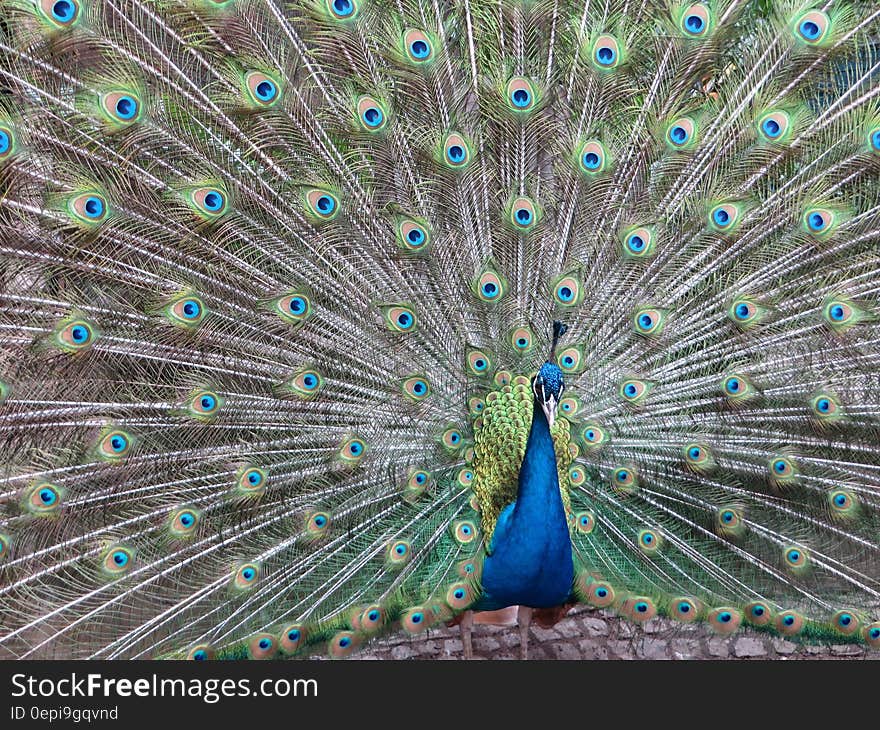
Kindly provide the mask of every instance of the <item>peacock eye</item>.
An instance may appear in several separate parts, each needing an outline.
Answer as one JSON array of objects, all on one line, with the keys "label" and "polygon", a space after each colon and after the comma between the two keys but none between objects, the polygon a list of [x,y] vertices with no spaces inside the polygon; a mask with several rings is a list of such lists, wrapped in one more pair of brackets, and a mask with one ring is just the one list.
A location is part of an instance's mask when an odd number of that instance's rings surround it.
[{"label": "peacock eye", "polygon": [[362,96],[358,101],[357,106],[358,118],[361,125],[367,132],[375,132],[385,128],[387,121],[387,114],[379,101],[372,97],[368,96]]}]

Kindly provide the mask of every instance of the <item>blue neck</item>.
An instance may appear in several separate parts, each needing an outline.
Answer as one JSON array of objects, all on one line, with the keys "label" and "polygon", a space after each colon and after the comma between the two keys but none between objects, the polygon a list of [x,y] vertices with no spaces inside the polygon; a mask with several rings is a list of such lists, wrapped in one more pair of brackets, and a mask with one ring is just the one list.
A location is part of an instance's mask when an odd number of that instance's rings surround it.
[{"label": "blue neck", "polygon": [[560,492],[554,447],[548,423],[540,404],[536,401],[533,408],[533,418],[523,461],[520,468],[516,501],[502,510],[493,536],[491,550],[484,563],[482,579],[483,593],[476,607],[480,611],[518,604],[535,607],[557,606],[565,602],[570,595],[573,578],[572,552],[568,526]]}]

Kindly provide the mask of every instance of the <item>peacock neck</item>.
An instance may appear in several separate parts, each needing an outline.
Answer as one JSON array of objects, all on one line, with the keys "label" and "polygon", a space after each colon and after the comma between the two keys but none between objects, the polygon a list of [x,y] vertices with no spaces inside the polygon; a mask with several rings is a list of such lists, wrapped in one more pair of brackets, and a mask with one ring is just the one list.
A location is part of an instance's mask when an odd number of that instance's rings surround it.
[{"label": "peacock neck", "polygon": [[551,527],[560,525],[566,531],[564,508],[560,494],[555,451],[549,425],[540,403],[535,399],[533,403],[533,417],[525,452],[519,475],[518,490],[514,516],[514,522],[519,518],[528,520],[531,525],[544,524]]}]

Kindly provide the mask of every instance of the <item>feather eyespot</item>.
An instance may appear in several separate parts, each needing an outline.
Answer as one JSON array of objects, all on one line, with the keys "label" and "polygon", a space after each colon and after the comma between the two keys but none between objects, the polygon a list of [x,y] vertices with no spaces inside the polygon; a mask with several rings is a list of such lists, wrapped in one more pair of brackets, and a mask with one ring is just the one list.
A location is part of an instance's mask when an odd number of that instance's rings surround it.
[{"label": "feather eyespot", "polygon": [[827,38],[831,24],[829,18],[824,12],[816,10],[811,10],[801,15],[795,19],[793,25],[795,37],[801,41],[810,45],[819,45]]},{"label": "feather eyespot", "polygon": [[250,639],[247,644],[248,657],[253,660],[263,660],[270,659],[277,653],[278,647],[277,641],[273,635],[266,633],[260,633]]},{"label": "feather eyespot", "polygon": [[863,631],[863,635],[868,645],[874,648],[880,647],[880,622],[874,622],[864,627]]},{"label": "feather eyespot", "polygon": [[304,200],[308,216],[316,223],[326,223],[336,218],[340,210],[340,205],[337,196],[328,190],[317,188],[310,188],[304,194]]},{"label": "feather eyespot", "polygon": [[854,492],[844,489],[835,489],[830,492],[828,496],[828,501],[832,515],[836,518],[843,520],[855,517],[859,511],[859,501],[857,496]]},{"label": "feather eyespot", "polygon": [[786,636],[791,636],[799,634],[803,628],[804,624],[804,620],[802,616],[793,610],[783,610],[776,617],[775,626],[780,633]]},{"label": "feather eyespot", "polygon": [[598,423],[586,423],[581,432],[582,439],[584,444],[588,450],[597,450],[606,444],[608,438],[608,434]]},{"label": "feather eyespot", "polygon": [[171,323],[187,329],[195,329],[202,322],[206,315],[207,311],[201,299],[195,296],[190,295],[181,297],[172,302],[166,306],[164,312],[166,317]]},{"label": "feather eyespot", "polygon": [[122,460],[129,454],[132,448],[132,437],[126,432],[119,429],[109,429],[99,440],[97,448],[98,456],[106,461],[117,462]]},{"label": "feather eyespot", "polygon": [[452,530],[455,540],[461,545],[466,545],[471,543],[478,538],[478,531],[473,521],[469,520],[460,520],[452,524]]},{"label": "feather eyespot", "polygon": [[431,235],[425,222],[407,218],[404,218],[399,221],[396,231],[396,236],[398,244],[403,250],[410,252],[417,252],[426,250],[429,246],[431,241]]},{"label": "feather eyespot", "polygon": [[520,196],[513,199],[510,205],[509,218],[510,222],[515,229],[524,232],[531,230],[537,223],[539,219],[539,211],[534,201],[527,197]]},{"label": "feather eyespot", "polygon": [[492,362],[488,355],[484,352],[480,350],[472,350],[467,353],[466,359],[467,365],[471,373],[479,377],[487,375],[491,372]]},{"label": "feather eyespot", "polygon": [[326,0],[327,7],[330,13],[331,17],[337,20],[352,20],[357,14],[359,9],[356,0]]},{"label": "feather eyespot", "polygon": [[532,349],[534,342],[534,336],[531,330],[527,327],[518,327],[511,332],[510,341],[515,352],[521,354],[527,353]]},{"label": "feather eyespot", "polygon": [[224,400],[214,392],[209,390],[199,390],[192,395],[187,405],[189,415],[199,420],[206,421],[211,421],[218,415],[224,404]]},{"label": "feather eyespot", "polygon": [[767,626],[773,619],[773,615],[768,605],[760,601],[756,601],[748,604],[745,608],[745,615],[747,620],[752,624],[758,626]]},{"label": "feather eyespot", "polygon": [[631,464],[613,469],[611,477],[611,487],[616,493],[624,495],[634,493],[638,488],[638,475],[636,469]]},{"label": "feather eyespot", "polygon": [[741,507],[732,505],[730,506],[723,506],[716,511],[716,531],[721,537],[733,538],[741,536],[745,530],[744,516]]},{"label": "feather eyespot", "polygon": [[600,35],[593,44],[592,48],[591,59],[594,65],[597,69],[605,71],[612,70],[620,66],[623,59],[622,49],[617,39],[610,35]]},{"label": "feather eyespot", "polygon": [[258,71],[251,71],[245,75],[244,80],[245,88],[251,105],[255,107],[270,107],[276,104],[281,98],[281,90],[278,81],[265,73]]},{"label": "feather eyespot", "polygon": [[109,122],[119,127],[127,127],[139,121],[142,116],[142,104],[138,95],[132,91],[117,90],[103,94],[100,98],[101,107]]},{"label": "feather eyespot", "polygon": [[645,307],[637,310],[633,316],[633,324],[635,332],[641,336],[650,337],[660,336],[665,325],[666,317],[665,312],[659,309],[652,307]]},{"label": "feather eyespot", "polygon": [[586,596],[588,602],[598,608],[606,608],[611,606],[616,600],[616,594],[611,585],[603,581],[591,581],[587,587]]},{"label": "feather eyespot", "polygon": [[333,658],[345,658],[351,655],[357,649],[359,644],[357,635],[350,631],[340,631],[334,635],[328,643],[328,649],[329,655]]},{"label": "feather eyespot", "polygon": [[287,381],[287,386],[292,393],[302,399],[310,399],[316,396],[323,388],[325,384],[324,379],[320,373],[313,369],[308,368],[302,370]]},{"label": "feather eyespot", "polygon": [[665,139],[668,145],[673,149],[680,150],[689,149],[696,145],[698,141],[698,128],[696,122],[690,117],[684,116],[674,120],[666,127]]},{"label": "feather eyespot", "polygon": [[475,283],[474,288],[478,298],[483,302],[492,303],[500,301],[506,292],[506,282],[495,271],[490,269],[481,274]]},{"label": "feather eyespot", "polygon": [[97,334],[93,326],[87,321],[80,319],[75,319],[65,323],[56,330],[54,336],[54,342],[61,349],[67,352],[74,353],[89,349],[94,344],[97,339]]},{"label": "feather eyespot", "polygon": [[217,186],[203,186],[191,190],[187,195],[187,200],[192,210],[200,217],[207,221],[217,220],[230,210],[229,197],[224,190]]},{"label": "feather eyespot", "polygon": [[584,357],[581,348],[577,346],[572,346],[562,350],[557,357],[557,363],[560,369],[565,373],[569,374],[578,372],[582,369]]},{"label": "feather eyespot", "polygon": [[283,320],[292,324],[299,324],[309,318],[313,313],[313,306],[310,298],[306,293],[294,292],[275,300],[273,304],[275,313],[279,315]]},{"label": "feather eyespot", "polygon": [[207,644],[201,644],[191,648],[187,654],[187,659],[195,661],[206,661],[214,659],[215,653],[212,647]]},{"label": "feather eyespot", "polygon": [[637,405],[643,402],[649,393],[653,388],[653,384],[647,381],[631,378],[622,382],[618,392],[620,397],[626,402],[632,405]]},{"label": "feather eyespot", "polygon": [[29,489],[26,497],[25,504],[26,509],[32,514],[37,515],[48,515],[56,513],[60,509],[62,502],[62,491],[58,486],[48,483],[38,483]]},{"label": "feather eyespot", "polygon": [[740,612],[732,608],[725,607],[721,607],[712,610],[708,615],[707,619],[710,626],[718,633],[722,635],[728,635],[734,633],[740,625],[742,618]]},{"label": "feather eyespot", "polygon": [[809,566],[809,555],[807,551],[800,547],[786,547],[783,552],[785,565],[788,569],[795,573],[804,572]]},{"label": "feather eyespot", "polygon": [[711,229],[720,233],[731,233],[737,228],[740,222],[741,212],[741,208],[737,205],[733,203],[722,203],[713,207],[709,212],[709,224]]},{"label": "feather eyespot", "polygon": [[134,554],[132,550],[126,547],[120,546],[115,546],[108,550],[104,555],[102,562],[102,567],[105,573],[112,576],[117,576],[127,572],[134,566]]},{"label": "feather eyespot", "polygon": [[832,619],[832,626],[843,635],[850,636],[856,634],[859,630],[861,623],[859,616],[854,611],[843,609],[835,613]]},{"label": "feather eyespot", "polygon": [[81,9],[80,0],[39,0],[39,8],[43,17],[58,29],[68,28],[76,24],[81,16]]},{"label": "feather eyespot", "polygon": [[417,64],[423,64],[427,63],[433,59],[433,45],[431,40],[427,34],[420,30],[413,29],[406,32],[404,36],[404,46],[410,61]]},{"label": "feather eyespot", "polygon": [[685,597],[675,598],[671,603],[671,607],[670,614],[672,618],[684,623],[690,623],[697,620],[700,614],[700,609],[699,604],[696,599]]},{"label": "feather eyespot", "polygon": [[457,133],[450,133],[445,139],[442,146],[443,154],[443,160],[447,166],[458,169],[466,167],[470,163],[471,153],[470,148],[468,143],[462,135]]},{"label": "feather eyespot", "polygon": [[589,534],[593,532],[596,523],[594,514],[590,511],[583,511],[578,513],[574,517],[575,527],[580,534]]},{"label": "feather eyespot", "polygon": [[637,597],[627,598],[620,607],[620,613],[634,621],[641,623],[645,622],[656,616],[657,610],[656,605],[653,600],[647,597]]},{"label": "feather eyespot", "polygon": [[410,472],[403,488],[403,499],[407,502],[413,502],[426,493],[431,484],[431,475],[426,471],[421,469],[417,469]]},{"label": "feather eyespot", "polygon": [[644,554],[648,556],[653,556],[660,550],[663,544],[663,537],[658,531],[650,529],[643,529],[638,533],[637,540],[637,545]]},{"label": "feather eyespot", "polygon": [[357,118],[362,128],[368,132],[379,132],[387,126],[388,116],[386,109],[378,100],[373,97],[364,95],[360,97],[357,102]]},{"label": "feather eyespot", "polygon": [[430,627],[430,618],[429,613],[422,605],[408,609],[401,618],[401,626],[408,634],[418,634]]},{"label": "feather eyespot", "polygon": [[772,459],[768,462],[768,467],[770,478],[772,483],[778,486],[782,486],[794,482],[798,475],[794,462],[789,458],[785,456],[779,456]]},{"label": "feather eyespot", "polygon": [[238,591],[244,591],[253,588],[259,580],[261,571],[259,564],[255,563],[245,563],[235,568],[233,572],[232,579],[232,588]]},{"label": "feather eyespot", "polygon": [[236,487],[239,492],[245,495],[253,496],[262,494],[265,492],[267,484],[267,476],[264,470],[251,466],[240,470],[236,482]]},{"label": "feather eyespot", "polygon": [[562,307],[573,307],[579,304],[583,298],[583,290],[581,282],[579,278],[573,274],[565,274],[557,279],[552,286],[552,291],[555,302]]},{"label": "feather eyespot", "polygon": [[414,331],[417,326],[417,322],[415,313],[413,309],[404,305],[389,305],[381,308],[387,328],[393,332],[400,333],[405,333]]},{"label": "feather eyespot", "polygon": [[281,650],[284,654],[292,654],[302,647],[304,643],[306,634],[305,628],[302,624],[296,623],[287,626],[282,630],[279,643]]},{"label": "feather eyespot", "polygon": [[568,476],[570,484],[575,487],[581,486],[583,484],[587,481],[587,475],[585,470],[582,466],[575,464],[569,468]]},{"label": "feather eyespot", "polygon": [[529,80],[523,77],[514,77],[507,83],[506,96],[509,105],[512,110],[520,113],[530,111],[535,107],[537,100],[537,95],[533,86]]},{"label": "feather eyespot", "polygon": [[757,129],[760,137],[767,142],[776,144],[785,141],[789,138],[792,127],[792,123],[790,115],[786,112],[782,110],[771,110],[762,115],[757,122]]},{"label": "feather eyespot", "polygon": [[687,37],[694,38],[699,38],[703,37],[708,33],[712,19],[710,10],[707,6],[700,4],[694,4],[684,10],[681,16],[680,23],[681,29]]},{"label": "feather eyespot", "polygon": [[361,439],[357,437],[350,437],[344,441],[339,451],[339,455],[342,460],[351,464],[358,464],[366,452],[366,443]]},{"label": "feather eyespot", "polygon": [[184,538],[192,536],[197,528],[200,520],[200,514],[192,508],[188,507],[183,507],[172,512],[169,518],[169,529],[172,536],[176,538]]},{"label": "feather eyespot", "polygon": [[722,380],[722,385],[723,393],[731,404],[737,404],[748,401],[756,392],[754,387],[745,376],[737,374],[731,374]]},{"label": "feather eyespot", "polygon": [[581,146],[577,156],[578,163],[582,172],[588,175],[593,176],[600,174],[606,169],[609,163],[609,157],[606,149],[602,143],[598,140],[587,140]]},{"label": "feather eyespot", "polygon": [[634,228],[625,230],[622,237],[623,252],[626,257],[634,259],[642,259],[647,258],[653,254],[655,247],[654,233],[652,228],[645,226],[639,226]]},{"label": "feather eyespot", "polygon": [[315,511],[306,515],[305,520],[305,525],[306,535],[313,540],[325,536],[331,527],[331,517],[329,513],[325,511]]},{"label": "feather eyespot", "polygon": [[67,203],[67,209],[75,221],[86,226],[96,225],[106,220],[110,212],[105,197],[99,192],[92,191],[73,196]]},{"label": "feather eyespot", "polygon": [[836,227],[837,223],[837,216],[830,210],[822,208],[810,208],[803,213],[802,224],[805,230],[811,235],[816,238],[824,238],[830,235]]},{"label": "feather eyespot", "polygon": [[867,138],[870,149],[875,153],[880,153],[880,127],[873,127],[868,133]]},{"label": "feather eyespot", "polygon": [[409,399],[415,402],[421,401],[430,396],[432,392],[429,383],[426,378],[419,376],[413,376],[403,381],[402,386],[403,395]]},{"label": "feather eyespot", "polygon": [[386,550],[386,562],[389,567],[398,568],[408,563],[412,557],[412,546],[410,542],[406,540],[399,539],[390,542]]},{"label": "feather eyespot", "polygon": [[0,163],[13,155],[16,149],[16,143],[15,136],[11,128],[0,119]]},{"label": "feather eyespot", "polygon": [[473,483],[474,477],[474,473],[472,469],[468,467],[465,467],[458,471],[457,480],[458,484],[463,487],[468,487]]}]

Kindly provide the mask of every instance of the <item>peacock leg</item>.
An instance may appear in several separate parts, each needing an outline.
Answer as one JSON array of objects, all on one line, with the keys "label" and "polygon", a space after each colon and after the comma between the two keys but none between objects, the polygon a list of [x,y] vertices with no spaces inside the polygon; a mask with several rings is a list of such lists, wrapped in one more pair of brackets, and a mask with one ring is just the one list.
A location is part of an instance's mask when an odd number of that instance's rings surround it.
[{"label": "peacock leg", "polygon": [[532,617],[533,609],[529,607],[520,605],[517,612],[517,620],[520,636],[520,657],[523,661],[528,658],[528,643],[529,627]]},{"label": "peacock leg", "polygon": [[473,655],[472,644],[472,631],[474,620],[474,612],[469,610],[463,613],[460,625],[460,629],[465,659],[471,659]]}]

